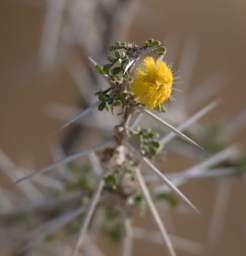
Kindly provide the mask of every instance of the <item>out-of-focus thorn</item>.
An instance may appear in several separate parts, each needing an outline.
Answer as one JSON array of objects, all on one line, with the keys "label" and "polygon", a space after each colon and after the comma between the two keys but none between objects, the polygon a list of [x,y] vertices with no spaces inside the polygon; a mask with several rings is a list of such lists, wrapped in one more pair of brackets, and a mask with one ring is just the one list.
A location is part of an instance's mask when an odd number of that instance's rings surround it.
[{"label": "out-of-focus thorn", "polygon": [[104,173],[103,172],[100,162],[100,161],[96,153],[95,152],[91,152],[93,153],[90,153],[88,157],[89,157],[89,160],[91,164],[93,172],[99,177],[100,176]]},{"label": "out-of-focus thorn", "polygon": [[53,234],[80,215],[85,212],[88,207],[87,206],[83,206],[79,208],[74,210],[68,211],[64,213],[56,218],[41,225],[31,234],[31,238],[28,242],[27,246],[25,246],[29,249],[46,239],[49,235]]},{"label": "out-of-focus thorn", "polygon": [[45,112],[51,117],[56,119],[57,120],[67,121],[71,116],[74,116],[78,114],[79,113],[79,109],[73,106],[61,103],[55,102],[51,103],[48,103],[45,109]]},{"label": "out-of-focus thorn", "polygon": [[[171,182],[177,186],[180,186],[186,182],[191,179],[202,177],[209,177],[213,176],[209,174],[210,170],[208,169],[230,158],[234,158],[238,156],[239,151],[235,145],[233,145],[223,150],[203,161],[187,169],[175,174],[170,175]],[[155,189],[155,193],[159,193],[163,192],[167,190],[167,186],[161,186],[156,188]],[[228,169],[225,176],[230,175],[231,171],[232,170]],[[208,172],[207,176],[206,172]]]},{"label": "out-of-focus thorn", "polygon": [[[198,120],[201,118],[218,105],[218,101],[213,101],[215,102],[212,102],[197,112],[177,127],[177,131],[178,130],[181,132],[188,128]],[[160,147],[161,149],[169,142],[174,138],[175,138],[176,134],[173,132],[172,132],[160,139]]]},{"label": "out-of-focus thorn", "polygon": [[218,241],[225,225],[225,218],[228,206],[230,193],[231,191],[232,185],[232,181],[229,179],[223,179],[218,181],[217,186],[217,191],[215,197],[215,199],[212,211],[212,215],[210,220],[208,234],[208,245],[210,248],[214,246]]},{"label": "out-of-focus thorn", "polygon": [[[52,148],[51,153],[53,161],[54,162],[60,161],[58,160],[60,159],[64,159],[66,156],[62,147],[59,143],[55,145],[56,146]],[[55,173],[57,174],[52,177],[57,177],[59,179],[63,181],[68,179],[70,176],[69,168],[65,165],[61,165],[57,167],[58,171]]]},{"label": "out-of-focus thorn", "polygon": [[193,88],[190,93],[188,105],[188,110],[192,110],[197,108],[198,105],[202,104],[206,101],[210,99],[214,96],[215,96],[218,91],[223,87],[224,79],[225,78],[221,75],[218,75],[210,77],[204,81],[199,85]]},{"label": "out-of-focus thorn", "polygon": [[14,205],[11,201],[10,199],[1,188],[0,186],[0,212],[3,213],[10,211],[14,209]]},{"label": "out-of-focus thorn", "polygon": [[42,66],[46,69],[51,67],[55,62],[57,55],[61,30],[63,14],[64,10],[67,0],[49,0],[47,2],[45,20],[44,18],[43,32],[41,38],[41,43],[39,55],[40,55],[40,59]]},{"label": "out-of-focus thorn", "polygon": [[66,65],[66,68],[71,78],[78,89],[79,92],[82,97],[86,102],[88,104],[92,103],[91,102],[91,99],[93,94],[90,86],[85,85],[90,83],[89,82],[84,70],[81,59],[78,58],[80,57],[74,57],[73,62]]},{"label": "out-of-focus thorn", "polygon": [[130,126],[132,129],[136,128],[139,124],[143,116],[143,113],[139,112],[137,112],[136,111],[135,116],[132,117],[132,120],[130,120],[129,128]]},{"label": "out-of-focus thorn", "polygon": [[[175,249],[190,253],[195,255],[199,255],[203,250],[203,248],[202,244],[198,243],[199,242],[192,241],[188,239],[169,234],[171,240]],[[137,239],[145,240],[146,241],[156,243],[162,243],[162,240],[159,232],[157,231],[147,231],[141,228],[134,228],[133,230],[134,238]]]},{"label": "out-of-focus thorn", "polygon": [[69,120],[61,127],[62,129],[67,127],[78,120],[79,119],[81,119],[90,113],[91,113],[92,110],[98,106],[98,102],[94,104],[83,111],[75,116]]},{"label": "out-of-focus thorn", "polygon": [[188,89],[191,84],[193,73],[194,75],[195,65],[196,63],[199,50],[199,44],[194,41],[194,39],[190,39],[192,40],[186,40],[178,65],[179,71],[179,76],[181,77],[182,81],[182,91],[185,93],[179,98],[178,102],[180,106],[178,107],[184,111],[186,111],[186,108],[188,100],[187,98],[188,94]]},{"label": "out-of-focus thorn", "polygon": [[23,177],[14,182],[17,183],[18,183],[37,175],[42,174],[40,173],[45,173],[61,165],[67,164],[68,163],[76,159],[89,154],[94,151],[96,151],[104,149],[104,148],[112,145],[113,143],[112,141],[108,141],[100,144],[95,145],[91,147],[80,151],[76,153],[58,161],[49,165],[48,166],[41,169]]},{"label": "out-of-focus thorn", "polygon": [[[3,153],[5,152],[0,151],[0,167],[2,171],[10,180],[14,182],[15,180],[19,178],[21,174],[21,170],[19,171],[20,172],[16,171],[16,168],[12,161]],[[43,199],[44,197],[42,193],[36,188],[32,182],[28,181],[28,182],[22,184],[18,184],[18,186],[20,190],[30,202],[35,203],[35,202]]]},{"label": "out-of-focus thorn", "polygon": [[222,135],[222,139],[226,141],[227,141],[233,138],[239,131],[245,127],[246,123],[246,109],[243,109],[238,115],[238,116],[229,122],[228,122]]}]

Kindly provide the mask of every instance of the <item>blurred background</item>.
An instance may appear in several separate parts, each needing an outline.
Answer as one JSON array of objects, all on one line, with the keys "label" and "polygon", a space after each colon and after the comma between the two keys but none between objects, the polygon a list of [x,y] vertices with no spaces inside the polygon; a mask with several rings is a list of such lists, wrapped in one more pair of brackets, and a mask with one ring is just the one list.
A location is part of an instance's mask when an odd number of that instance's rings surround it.
[{"label": "blurred background", "polygon": [[[177,101],[183,102],[185,97],[189,104],[180,105],[183,111],[189,115],[213,99],[222,99],[221,105],[202,120],[205,125],[224,119],[224,126],[231,125],[233,118],[238,116],[246,107],[245,67],[246,39],[245,27],[246,21],[246,2],[241,0],[178,1],[156,0],[101,0],[0,0],[0,7],[0,131],[0,151],[9,158],[14,166],[36,169],[52,161],[52,151],[59,144],[67,155],[80,145],[81,141],[86,144],[96,140],[98,134],[91,123],[92,135],[88,138],[83,137],[83,128],[75,126],[66,130],[62,135],[57,132],[65,120],[75,114],[78,110],[87,106],[94,100],[93,95],[104,83],[94,72],[87,59],[88,55],[103,64],[108,45],[114,40],[128,41],[140,44],[147,39],[154,38],[161,40],[167,48],[167,59],[178,78],[176,87],[184,91],[177,95]],[[194,247],[193,255],[206,255],[241,256],[246,255],[246,229],[245,180],[237,178],[226,180],[193,180],[182,188],[200,210],[202,215],[198,216],[185,212],[181,214],[171,210],[166,223],[170,219],[170,230],[175,235],[199,242],[203,248]],[[13,249],[20,238],[5,227],[0,229],[0,255],[19,255]],[[163,255],[162,245],[139,240],[135,244],[134,255]],[[163,165],[171,170],[178,170],[190,165],[190,161],[177,160],[171,156]],[[243,149],[246,145],[244,124],[246,115],[243,122],[230,143],[238,142]],[[15,185],[4,175],[0,174],[1,190],[16,191]],[[190,251],[176,249],[179,256],[192,255]],[[109,245],[107,255],[118,255],[114,248]],[[175,116],[177,123],[184,118],[180,113]],[[147,218],[146,227],[153,227],[152,221]],[[219,221],[221,226],[213,229]],[[97,115],[98,124],[102,122]]]}]

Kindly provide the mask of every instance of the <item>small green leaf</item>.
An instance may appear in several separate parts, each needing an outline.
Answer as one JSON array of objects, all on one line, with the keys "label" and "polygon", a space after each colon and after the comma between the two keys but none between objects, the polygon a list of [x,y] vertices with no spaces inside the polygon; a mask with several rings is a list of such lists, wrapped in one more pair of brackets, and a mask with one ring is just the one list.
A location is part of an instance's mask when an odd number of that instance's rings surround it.
[{"label": "small green leaf", "polygon": [[113,74],[111,75],[115,75],[119,74],[122,70],[122,68],[120,67],[117,67],[113,68],[111,72]]},{"label": "small green leaf", "polygon": [[114,242],[120,242],[122,239],[124,235],[124,227],[122,215],[119,209],[113,205],[111,205],[103,209],[101,214],[103,218],[102,219],[100,227],[102,232],[103,232],[103,235],[111,241]]},{"label": "small green leaf", "polygon": [[163,104],[160,104],[160,105],[156,107],[156,110],[160,112],[166,112],[166,110]]},{"label": "small green leaf", "polygon": [[156,196],[157,199],[160,200],[164,200],[172,207],[176,207],[178,203],[178,201],[176,197],[170,193],[164,192],[162,193],[161,193],[157,195]]},{"label": "small green leaf", "polygon": [[164,47],[160,47],[154,50],[154,52],[158,54],[160,56],[164,55],[166,51]]},{"label": "small green leaf", "polygon": [[106,186],[114,190],[117,188],[117,184],[115,183],[117,183],[115,175],[110,174],[110,175],[105,176],[104,179]]},{"label": "small green leaf", "polygon": [[145,42],[145,46],[148,47],[160,46],[161,44],[162,43],[158,40],[152,39],[150,39]]},{"label": "small green leaf", "polygon": [[102,101],[104,102],[101,102],[98,106],[98,110],[100,111],[104,110],[106,106],[106,102]]},{"label": "small green leaf", "polygon": [[104,67],[102,65],[96,64],[96,66],[95,66],[97,71],[101,74],[105,74],[104,69]]},{"label": "small green leaf", "polygon": [[103,66],[103,70],[105,74],[108,74],[110,69],[112,66],[112,64],[107,64]]},{"label": "small green leaf", "polygon": [[141,215],[143,216],[145,213],[147,209],[147,204],[144,197],[143,198],[142,194],[137,194],[133,196],[132,199],[132,206],[137,207],[139,210]]},{"label": "small green leaf", "polygon": [[150,144],[150,145],[156,148],[159,148],[160,145],[158,141],[154,141],[154,140],[148,143]]}]

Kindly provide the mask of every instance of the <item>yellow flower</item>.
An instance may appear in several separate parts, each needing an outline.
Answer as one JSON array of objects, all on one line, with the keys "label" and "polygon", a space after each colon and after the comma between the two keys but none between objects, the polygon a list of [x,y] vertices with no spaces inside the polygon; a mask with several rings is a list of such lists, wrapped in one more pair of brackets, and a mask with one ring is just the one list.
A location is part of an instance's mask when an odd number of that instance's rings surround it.
[{"label": "yellow flower", "polygon": [[172,91],[173,78],[173,74],[171,70],[163,60],[159,59],[156,60],[152,57],[149,56],[144,58],[143,62],[137,67],[134,73],[133,80],[130,85],[130,89],[135,95],[138,101],[144,105],[149,108],[154,108],[165,102],[170,96]]}]

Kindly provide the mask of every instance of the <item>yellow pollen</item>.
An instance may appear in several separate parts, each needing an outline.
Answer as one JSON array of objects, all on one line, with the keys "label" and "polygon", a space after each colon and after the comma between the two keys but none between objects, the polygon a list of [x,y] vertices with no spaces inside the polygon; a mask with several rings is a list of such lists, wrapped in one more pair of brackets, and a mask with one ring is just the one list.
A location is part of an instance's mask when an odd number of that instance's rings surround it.
[{"label": "yellow pollen", "polygon": [[132,82],[130,85],[130,89],[135,95],[138,101],[147,107],[151,109],[157,107],[161,104],[165,102],[170,96],[172,91],[173,78],[173,74],[171,70],[166,63],[160,59],[155,60],[153,57],[149,56],[144,58],[143,62],[137,67],[134,73]]}]

